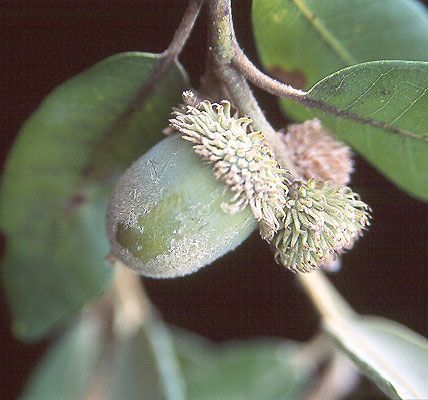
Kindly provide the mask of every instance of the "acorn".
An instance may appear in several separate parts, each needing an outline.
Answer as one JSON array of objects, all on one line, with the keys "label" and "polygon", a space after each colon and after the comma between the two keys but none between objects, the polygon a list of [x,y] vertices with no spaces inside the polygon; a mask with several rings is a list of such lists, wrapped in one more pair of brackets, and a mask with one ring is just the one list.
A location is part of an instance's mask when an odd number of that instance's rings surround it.
[{"label": "acorn", "polygon": [[222,204],[230,203],[233,195],[224,185],[215,178],[209,165],[203,162],[194,152],[191,145],[176,134],[163,139],[135,162],[131,166],[119,180],[111,196],[107,215],[108,237],[111,248],[111,258],[117,259],[143,276],[158,278],[172,278],[189,274],[212,262],[235,248],[249,236],[257,226],[257,222],[249,208],[240,209],[238,213],[226,213],[222,208]]}]

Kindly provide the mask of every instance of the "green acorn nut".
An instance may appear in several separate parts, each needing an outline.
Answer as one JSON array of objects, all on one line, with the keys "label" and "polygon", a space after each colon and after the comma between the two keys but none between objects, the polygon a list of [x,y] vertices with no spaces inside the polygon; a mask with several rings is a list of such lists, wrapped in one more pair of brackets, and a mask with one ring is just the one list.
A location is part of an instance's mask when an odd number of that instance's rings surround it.
[{"label": "green acorn nut", "polygon": [[213,175],[210,166],[203,163],[193,150],[191,144],[181,139],[178,134],[166,138],[153,147],[132,165],[119,180],[111,196],[108,212],[108,234],[112,256],[142,275],[158,278],[171,278],[189,274],[212,262],[237,246],[248,237],[257,226],[257,222],[249,208],[230,214],[223,211],[221,205],[231,201],[232,194]]}]

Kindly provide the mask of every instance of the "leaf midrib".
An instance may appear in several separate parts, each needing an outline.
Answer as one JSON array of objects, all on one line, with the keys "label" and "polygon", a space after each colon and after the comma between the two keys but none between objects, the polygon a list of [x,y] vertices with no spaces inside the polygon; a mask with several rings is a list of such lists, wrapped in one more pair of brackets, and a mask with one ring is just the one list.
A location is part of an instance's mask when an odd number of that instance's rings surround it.
[{"label": "leaf midrib", "polygon": [[321,37],[333,50],[345,64],[349,66],[358,63],[358,62],[347,50],[324,25],[321,21],[308,7],[303,0],[291,0],[295,5],[311,26],[318,32]]}]

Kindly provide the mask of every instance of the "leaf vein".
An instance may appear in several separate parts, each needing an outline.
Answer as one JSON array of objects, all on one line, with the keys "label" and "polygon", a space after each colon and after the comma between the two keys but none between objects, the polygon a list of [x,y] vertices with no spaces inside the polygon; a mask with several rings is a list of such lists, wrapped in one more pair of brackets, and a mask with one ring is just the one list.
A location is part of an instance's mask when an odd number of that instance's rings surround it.
[{"label": "leaf vein", "polygon": [[349,53],[347,49],[342,46],[339,42],[334,36],[314,14],[308,7],[303,0],[293,0],[293,2],[298,9],[307,20],[310,25],[319,33],[321,37],[335,52],[343,62],[347,65],[352,65],[357,63],[353,56]]}]

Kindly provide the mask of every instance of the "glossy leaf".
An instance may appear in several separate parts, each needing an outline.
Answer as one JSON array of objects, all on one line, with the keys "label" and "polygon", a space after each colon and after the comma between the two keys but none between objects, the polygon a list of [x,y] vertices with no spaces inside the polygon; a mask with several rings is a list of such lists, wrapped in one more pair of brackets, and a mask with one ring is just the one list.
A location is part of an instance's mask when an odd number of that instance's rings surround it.
[{"label": "glossy leaf", "polygon": [[[268,74],[302,89],[307,89],[326,76],[345,67],[368,61],[399,59],[428,61],[428,13],[422,4],[413,0],[331,0],[327,1],[311,0],[253,0],[253,26],[258,51],[263,65]],[[287,114],[295,120],[308,119],[313,113],[294,103],[282,99],[281,103]]]},{"label": "glossy leaf", "polygon": [[211,166],[205,164],[194,152],[190,143],[184,140],[178,134],[164,139],[133,164],[119,181],[111,197],[108,216],[109,236],[113,255],[129,267],[146,276],[160,278],[169,278],[189,274],[208,264],[237,246],[250,235],[257,225],[256,221],[248,207],[235,214],[228,214],[222,210],[221,203],[230,200],[231,194],[222,183],[215,179]]},{"label": "glossy leaf", "polygon": [[262,339],[245,342],[238,342],[221,345],[216,345],[192,336],[185,336],[181,334],[176,336],[177,350],[181,358],[188,386],[189,400],[216,400],[220,399],[237,400],[293,400],[300,398],[300,394],[308,387],[308,372],[295,364],[298,347],[294,343],[284,343],[274,340]]},{"label": "glossy leaf", "polygon": [[23,392],[20,400],[44,400],[49,399],[68,400],[83,399],[95,375],[98,362],[105,345],[104,326],[100,318],[91,318],[85,315],[80,322],[50,347],[37,366]]},{"label": "glossy leaf", "polygon": [[428,200],[428,69],[428,62],[381,61],[362,64],[347,68],[327,77],[313,87],[308,93],[311,98],[321,101],[342,111],[354,114],[357,118],[342,118],[323,113],[317,113],[338,138],[348,143],[387,177],[402,189],[423,200]]},{"label": "glossy leaf", "polygon": [[357,319],[343,322],[334,320],[325,322],[325,329],[360,368],[365,374],[376,382],[381,389],[394,398],[407,399],[428,399],[428,340],[399,324],[382,318],[362,317]]},{"label": "glossy leaf", "polygon": [[178,102],[186,80],[179,66],[175,65],[152,92],[148,92],[147,101],[140,105],[137,94],[143,87],[160,56],[146,53],[124,53],[109,58],[61,85],[50,94],[22,128],[7,161],[3,177],[0,201],[0,225],[6,236],[7,246],[3,270],[3,280],[13,317],[13,328],[16,335],[26,339],[38,338],[82,306],[88,299],[101,295],[111,276],[111,268],[105,264],[104,259],[108,252],[104,221],[107,195],[111,187],[111,181],[131,162],[162,137],[161,130],[166,124],[171,107]]},{"label": "glossy leaf", "polygon": [[108,398],[112,400],[185,400],[185,383],[178,363],[170,334],[165,325],[159,320],[153,319],[144,323],[143,327],[136,332],[133,336],[119,340],[113,355],[113,361],[110,390]]}]

